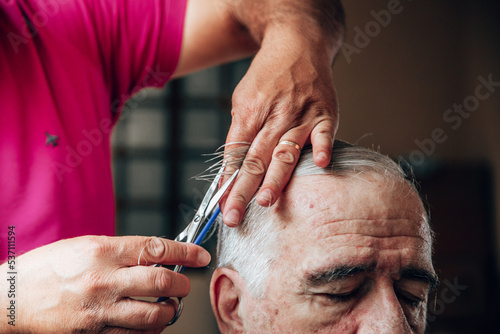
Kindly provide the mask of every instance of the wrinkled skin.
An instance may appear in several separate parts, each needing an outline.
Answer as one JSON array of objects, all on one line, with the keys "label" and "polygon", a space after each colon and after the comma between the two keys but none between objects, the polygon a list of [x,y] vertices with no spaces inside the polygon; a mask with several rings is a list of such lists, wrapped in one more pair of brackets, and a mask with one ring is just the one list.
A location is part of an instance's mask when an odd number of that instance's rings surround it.
[{"label": "wrinkled skin", "polygon": [[[227,268],[217,268],[212,283],[212,297],[217,296],[215,303],[217,321],[222,333],[424,333],[428,293],[435,277],[431,259],[431,240],[430,231],[420,199],[407,185],[365,175],[341,179],[324,176],[308,176],[295,178],[285,191],[273,211],[280,218],[283,231],[279,241],[281,252],[279,259],[269,270],[270,274],[265,295],[262,299],[253,298],[246,289],[245,283],[237,273]],[[349,267],[362,269],[349,275],[333,278],[329,281],[324,278],[335,269]],[[239,299],[230,310],[221,306],[230,302],[230,297]],[[216,291],[216,287],[223,287],[226,281],[231,281],[233,288]]]}]

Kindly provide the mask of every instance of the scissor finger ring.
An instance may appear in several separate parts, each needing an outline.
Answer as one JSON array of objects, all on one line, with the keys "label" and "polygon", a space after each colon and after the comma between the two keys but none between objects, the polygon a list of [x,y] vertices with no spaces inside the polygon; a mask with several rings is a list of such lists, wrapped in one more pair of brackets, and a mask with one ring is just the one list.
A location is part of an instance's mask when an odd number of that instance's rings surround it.
[{"label": "scissor finger ring", "polygon": [[[169,326],[174,324],[179,318],[183,310],[183,301],[181,297],[176,297],[178,300],[178,306],[176,310],[176,312],[172,319],[170,321],[166,326]],[[169,297],[167,300],[170,299]]]}]

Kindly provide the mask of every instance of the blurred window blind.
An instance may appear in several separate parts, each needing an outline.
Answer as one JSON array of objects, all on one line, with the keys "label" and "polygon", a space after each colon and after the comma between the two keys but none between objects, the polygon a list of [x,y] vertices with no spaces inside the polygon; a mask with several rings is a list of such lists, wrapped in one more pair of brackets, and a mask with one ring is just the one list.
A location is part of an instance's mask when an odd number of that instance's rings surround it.
[{"label": "blurred window blind", "polygon": [[235,87],[248,68],[250,60],[243,61],[208,69],[171,82],[163,89],[147,88],[130,98],[123,110],[112,137],[113,165],[117,210],[117,235],[154,235],[172,238],[190,221],[209,184],[191,179],[208,167],[206,154],[214,152],[218,147],[224,144],[231,121],[231,97]]}]

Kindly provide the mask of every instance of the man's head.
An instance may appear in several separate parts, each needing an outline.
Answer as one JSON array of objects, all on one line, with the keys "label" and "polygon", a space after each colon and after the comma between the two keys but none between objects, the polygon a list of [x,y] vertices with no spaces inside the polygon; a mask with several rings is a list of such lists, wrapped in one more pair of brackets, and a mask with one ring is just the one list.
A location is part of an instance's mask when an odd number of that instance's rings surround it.
[{"label": "man's head", "polygon": [[389,158],[373,151],[336,141],[330,166],[324,169],[314,166],[311,150],[305,150],[290,182],[278,202],[270,208],[261,208],[253,201],[249,207],[242,224],[237,228],[230,228],[220,225],[218,256],[219,266],[214,273],[210,289],[212,304],[221,332],[276,333],[423,333],[425,328],[426,308],[428,292],[437,282],[431,260],[432,239],[426,212],[413,185],[405,179],[403,171]]}]

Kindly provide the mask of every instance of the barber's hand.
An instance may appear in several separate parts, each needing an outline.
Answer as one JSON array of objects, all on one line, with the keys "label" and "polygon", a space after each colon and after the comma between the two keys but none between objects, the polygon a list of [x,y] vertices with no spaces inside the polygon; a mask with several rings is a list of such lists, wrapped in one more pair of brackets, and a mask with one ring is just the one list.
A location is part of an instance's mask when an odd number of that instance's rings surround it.
[{"label": "barber's hand", "polygon": [[[296,143],[301,149],[306,144],[311,143],[313,147],[313,158],[316,166],[325,167],[329,164],[334,138],[338,125],[338,117],[337,99],[331,69],[333,54],[320,49],[313,49],[310,42],[281,33],[277,38],[266,38],[247,72],[236,88],[233,96],[232,123],[226,142],[252,142],[237,179],[223,206],[224,222],[229,226],[234,226],[240,223],[246,207],[262,182],[262,186],[257,195],[257,202],[263,206],[270,206],[277,200],[290,178],[292,172],[298,161],[300,153],[290,142]],[[280,144],[281,140],[289,142]],[[229,145],[226,150],[235,146]]]},{"label": "barber's hand", "polygon": [[210,260],[210,254],[199,246],[157,238],[133,236],[128,237],[101,237],[87,236],[59,241],[32,251],[18,258],[17,312],[16,329],[21,332],[54,333],[86,332],[91,333],[160,333],[175,314],[177,305],[173,300],[160,303],[135,300],[129,297],[184,297],[189,293],[190,283],[187,277],[162,267],[150,267],[156,263],[168,265],[177,264],[193,267],[206,266]]}]

